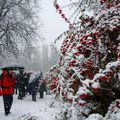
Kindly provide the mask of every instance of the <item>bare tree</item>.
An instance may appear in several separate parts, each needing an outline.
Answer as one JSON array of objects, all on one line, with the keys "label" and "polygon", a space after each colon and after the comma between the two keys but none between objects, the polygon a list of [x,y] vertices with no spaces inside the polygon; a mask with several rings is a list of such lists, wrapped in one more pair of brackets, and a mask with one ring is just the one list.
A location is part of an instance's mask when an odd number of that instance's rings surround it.
[{"label": "bare tree", "polygon": [[38,10],[38,6],[37,6],[38,1],[36,0],[0,0],[0,56],[4,56],[12,54],[13,55],[16,57],[18,56],[20,51],[24,49],[28,49],[29,51],[31,48],[35,48],[33,46],[34,40],[35,42],[38,38],[37,35],[37,31],[40,25],[37,23],[40,23],[36,20],[38,20],[36,16]]}]

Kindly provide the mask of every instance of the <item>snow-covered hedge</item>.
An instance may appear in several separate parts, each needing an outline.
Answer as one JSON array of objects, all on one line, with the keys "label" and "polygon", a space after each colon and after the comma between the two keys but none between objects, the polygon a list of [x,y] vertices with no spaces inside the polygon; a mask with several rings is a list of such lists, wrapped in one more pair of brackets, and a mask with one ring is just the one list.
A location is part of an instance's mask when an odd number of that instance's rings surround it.
[{"label": "snow-covered hedge", "polygon": [[[50,89],[56,94],[56,96],[66,104],[68,105],[64,112],[61,111],[61,116],[67,116],[65,120],[81,120],[87,118],[88,120],[93,117],[97,119],[102,119],[102,117],[96,114],[95,116],[93,113],[98,113],[105,116],[111,103],[118,98],[120,98],[117,88],[115,85],[116,83],[120,84],[119,82],[120,78],[120,5],[119,0],[100,0],[99,3],[101,4],[98,10],[94,12],[94,16],[91,17],[87,15],[83,14],[79,17],[78,23],[73,25],[69,31],[61,47],[61,53],[58,65],[50,70],[48,74],[49,78],[47,78],[51,81],[50,85]],[[57,1],[54,2],[55,6],[57,10],[60,10],[60,6],[58,6]],[[90,5],[95,4],[94,1]],[[61,120],[63,118],[57,118]],[[94,115],[89,116],[90,114]],[[111,117],[112,120],[112,116]]]}]

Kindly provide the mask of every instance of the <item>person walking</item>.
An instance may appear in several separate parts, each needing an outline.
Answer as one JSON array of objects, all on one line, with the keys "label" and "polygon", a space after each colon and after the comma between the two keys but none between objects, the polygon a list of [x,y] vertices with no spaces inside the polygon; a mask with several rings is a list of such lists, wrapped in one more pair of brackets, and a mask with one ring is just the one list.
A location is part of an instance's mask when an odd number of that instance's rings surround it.
[{"label": "person walking", "polygon": [[19,72],[18,76],[17,74],[17,85],[19,93],[18,95],[18,99],[22,100],[23,98],[24,96],[25,98],[25,84],[24,75],[24,71],[21,69]]},{"label": "person walking", "polygon": [[41,79],[39,89],[40,98],[43,98],[44,96],[44,92],[47,92],[46,87],[46,83],[43,79],[42,81]]},{"label": "person walking", "polygon": [[34,73],[31,77],[28,85],[27,86],[27,90],[32,96],[32,101],[36,101],[36,97],[39,85],[39,74]]},{"label": "person walking", "polygon": [[12,73],[11,75],[7,69],[2,69],[2,73],[0,77],[0,85],[2,89],[3,100],[4,104],[5,115],[7,115],[11,112],[10,111],[13,101],[13,96],[14,90],[13,86],[16,82],[16,80],[12,75]]},{"label": "person walking", "polygon": [[41,71],[41,78],[39,82],[39,90],[40,98],[43,98],[44,96],[44,92],[46,92],[47,94],[46,82],[44,78],[43,77],[43,73]]}]

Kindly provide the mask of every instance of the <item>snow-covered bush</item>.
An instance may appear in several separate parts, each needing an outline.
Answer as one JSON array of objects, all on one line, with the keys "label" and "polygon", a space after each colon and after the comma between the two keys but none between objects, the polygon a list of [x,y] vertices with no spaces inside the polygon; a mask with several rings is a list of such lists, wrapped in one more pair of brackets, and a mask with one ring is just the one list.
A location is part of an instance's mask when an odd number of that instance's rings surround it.
[{"label": "snow-covered bush", "polygon": [[112,102],[105,117],[105,120],[120,120],[120,100],[117,99],[116,101]]},{"label": "snow-covered bush", "polygon": [[51,91],[51,93],[53,93],[57,95],[58,94],[56,94],[59,88],[58,89],[58,84],[59,76],[58,76],[60,72],[59,66],[57,65],[55,66],[53,66],[44,76],[45,81],[46,79],[47,84]]},{"label": "snow-covered bush", "polygon": [[[55,0],[54,4],[56,8],[65,20],[71,25],[69,30],[66,35],[66,37],[61,47],[61,53],[58,67],[59,71],[57,74],[54,70],[50,79],[53,80],[50,85],[54,86],[55,93],[57,93],[58,97],[66,103],[70,105],[64,110],[66,111],[61,113],[62,117],[64,114],[70,116],[64,120],[70,120],[74,118],[73,116],[76,115],[75,120],[83,120],[93,113],[98,113],[104,116],[107,112],[109,105],[116,99],[120,97],[116,92],[117,91],[115,87],[113,87],[120,79],[120,22],[120,5],[119,0],[91,0],[89,8],[92,6],[92,8],[95,7],[95,3],[98,2],[100,6],[94,12],[94,16],[89,16],[84,13],[80,14],[79,20],[73,25],[68,21],[61,11],[61,9],[56,0]],[[81,5],[88,3],[82,0],[77,3],[81,2]],[[57,80],[54,79],[54,74],[57,78]],[[53,81],[56,81],[57,84],[53,84],[55,83]],[[75,109],[70,109],[71,107]],[[69,109],[72,111],[70,113]]]}]

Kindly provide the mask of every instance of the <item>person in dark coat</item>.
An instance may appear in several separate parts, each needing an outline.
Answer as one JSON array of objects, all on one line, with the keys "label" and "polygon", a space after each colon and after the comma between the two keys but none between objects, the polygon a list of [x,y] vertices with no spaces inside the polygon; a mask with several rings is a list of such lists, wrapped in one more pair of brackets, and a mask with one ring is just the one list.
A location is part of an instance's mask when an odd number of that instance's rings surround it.
[{"label": "person in dark coat", "polygon": [[24,76],[24,81],[25,85],[24,83],[25,87],[25,95],[27,95],[27,86],[29,83],[30,74],[29,73],[25,73]]},{"label": "person in dark coat", "polygon": [[47,92],[46,83],[44,79],[43,80],[43,75],[41,71],[41,78],[39,84],[39,90],[40,98],[43,98],[44,96],[44,92]]},{"label": "person in dark coat", "polygon": [[10,111],[13,101],[13,96],[14,90],[13,86],[16,82],[16,80],[12,75],[12,73],[11,75],[7,69],[3,69],[2,72],[0,79],[0,85],[2,89],[2,92],[4,104],[5,115],[7,115],[11,112]]},{"label": "person in dark coat", "polygon": [[39,88],[40,98],[43,98],[44,96],[44,92],[47,92],[46,87],[46,82],[44,80],[40,80],[40,84]]},{"label": "person in dark coat", "polygon": [[[35,101],[36,101],[36,97],[39,85],[39,76],[40,78],[39,74],[33,74],[33,76],[36,78],[33,78],[33,81],[31,77],[29,83],[27,86],[27,90],[32,96],[32,100]],[[34,75],[35,75],[36,76],[34,76]]]},{"label": "person in dark coat", "polygon": [[17,85],[19,93],[18,98],[19,99],[21,99],[22,100],[24,96],[25,98],[25,83],[23,70],[21,69],[18,75],[17,76]]},{"label": "person in dark coat", "polygon": [[[17,81],[14,85],[14,94],[18,94],[18,90]],[[13,73],[13,77],[17,80],[17,75],[14,71]]]}]

